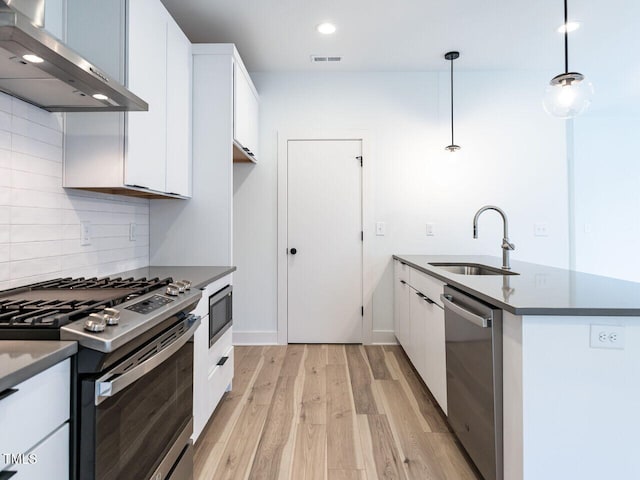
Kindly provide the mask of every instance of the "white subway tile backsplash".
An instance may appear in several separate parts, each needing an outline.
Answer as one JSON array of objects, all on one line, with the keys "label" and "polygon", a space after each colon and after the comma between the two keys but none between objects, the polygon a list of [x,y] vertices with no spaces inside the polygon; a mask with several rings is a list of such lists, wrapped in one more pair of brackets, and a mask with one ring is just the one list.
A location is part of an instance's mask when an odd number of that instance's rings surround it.
[{"label": "white subway tile backsplash", "polygon": [[11,168],[15,170],[49,176],[60,178],[62,177],[62,167],[59,162],[45,159],[17,152],[12,152]]},{"label": "white subway tile backsplash", "polygon": [[[149,225],[149,200],[62,189],[63,131],[63,115],[50,113],[0,93],[0,290],[61,276],[101,276],[148,265]],[[80,221],[91,221],[91,246],[80,246]],[[136,223],[136,242],[129,241],[129,223]]]},{"label": "white subway tile backsplash", "polygon": [[52,129],[18,116],[11,116],[11,131],[12,133],[40,141],[58,147],[62,147],[63,143],[63,135],[61,131]]},{"label": "white subway tile backsplash", "polygon": [[[60,225],[12,225],[6,227],[10,235],[11,241],[16,243],[48,241],[53,240],[62,240],[62,230],[64,228]],[[2,237],[2,227],[0,227],[0,244]],[[77,237],[79,240],[79,232]]]},{"label": "white subway tile backsplash", "polygon": [[[13,98],[5,94],[0,94],[0,111],[11,113],[12,111],[12,104]],[[24,103],[26,102],[21,102]]]},{"label": "white subway tile backsplash", "polygon": [[0,206],[7,206],[11,204],[11,189],[8,187],[0,187]]},{"label": "white subway tile backsplash", "polygon": [[[11,134],[11,144],[10,148],[14,151],[54,161],[62,162],[63,155],[63,151],[62,147],[43,142],[39,139],[21,135],[13,133],[15,134]],[[0,142],[0,148],[8,148],[3,146]],[[61,139],[63,134],[58,134]]]},{"label": "white subway tile backsplash", "polygon": [[11,168],[11,151],[9,150],[4,149],[0,149],[0,168],[7,168],[7,169]]},{"label": "white subway tile backsplash", "polygon": [[6,131],[0,130],[0,148],[3,149],[8,150],[10,151],[12,147],[12,137],[10,132]]},{"label": "white subway tile backsplash", "polygon": [[11,242],[11,249],[10,258],[12,261],[19,260],[39,259],[46,257],[59,257],[61,254],[61,241],[47,241],[39,242],[32,241],[25,243],[21,243]]}]

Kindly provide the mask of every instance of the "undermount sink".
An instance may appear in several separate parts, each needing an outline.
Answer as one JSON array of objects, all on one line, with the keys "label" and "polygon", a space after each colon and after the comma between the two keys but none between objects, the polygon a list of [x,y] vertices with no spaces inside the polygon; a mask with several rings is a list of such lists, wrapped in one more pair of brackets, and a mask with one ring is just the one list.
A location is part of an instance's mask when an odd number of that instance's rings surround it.
[{"label": "undermount sink", "polygon": [[463,275],[518,275],[518,273],[502,269],[479,264],[453,263],[441,263],[438,262],[434,263],[429,263],[429,265],[445,270],[451,273]]}]

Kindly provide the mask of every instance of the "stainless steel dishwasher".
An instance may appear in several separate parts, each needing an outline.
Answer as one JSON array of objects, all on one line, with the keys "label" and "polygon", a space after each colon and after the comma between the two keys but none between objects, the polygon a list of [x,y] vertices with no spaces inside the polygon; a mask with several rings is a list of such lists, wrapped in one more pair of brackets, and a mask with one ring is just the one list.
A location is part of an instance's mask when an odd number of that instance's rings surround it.
[{"label": "stainless steel dishwasher", "polygon": [[479,470],[485,480],[503,480],[502,383],[502,311],[462,292],[446,285],[442,298],[445,309],[446,364],[447,376],[448,420],[456,435]]}]

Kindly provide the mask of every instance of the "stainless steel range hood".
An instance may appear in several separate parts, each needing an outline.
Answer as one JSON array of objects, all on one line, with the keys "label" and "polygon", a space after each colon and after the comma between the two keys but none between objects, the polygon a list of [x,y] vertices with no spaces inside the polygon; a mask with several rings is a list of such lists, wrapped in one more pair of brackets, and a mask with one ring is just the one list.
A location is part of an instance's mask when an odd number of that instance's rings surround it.
[{"label": "stainless steel range hood", "polygon": [[44,0],[0,0],[0,90],[8,94],[52,112],[131,111],[148,111],[148,104],[121,85],[42,28],[42,19],[44,15]]}]

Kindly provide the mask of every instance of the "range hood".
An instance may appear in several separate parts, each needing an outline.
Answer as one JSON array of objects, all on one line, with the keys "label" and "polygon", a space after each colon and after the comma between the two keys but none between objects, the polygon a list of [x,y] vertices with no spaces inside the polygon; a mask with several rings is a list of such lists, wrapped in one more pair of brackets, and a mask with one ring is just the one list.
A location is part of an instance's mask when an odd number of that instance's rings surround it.
[{"label": "range hood", "polygon": [[44,13],[44,0],[0,0],[0,91],[4,92],[48,111],[55,112],[132,111],[148,111],[148,104],[42,28]]}]

